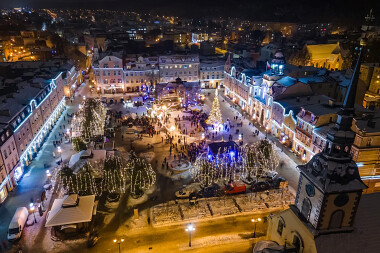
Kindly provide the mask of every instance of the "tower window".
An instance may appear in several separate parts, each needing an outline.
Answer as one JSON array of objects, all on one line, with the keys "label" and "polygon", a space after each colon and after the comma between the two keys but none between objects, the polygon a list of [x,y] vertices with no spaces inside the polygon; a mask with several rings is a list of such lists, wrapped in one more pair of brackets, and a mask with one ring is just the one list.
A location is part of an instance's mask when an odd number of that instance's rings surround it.
[{"label": "tower window", "polygon": [[302,205],[302,209],[301,212],[303,216],[306,220],[309,220],[310,215],[312,207],[311,201],[307,198],[306,197],[303,201]]},{"label": "tower window", "polygon": [[280,219],[278,223],[277,232],[280,234],[278,235],[282,235],[283,231],[284,225],[283,221]]},{"label": "tower window", "polygon": [[294,235],[293,240],[293,245],[295,248],[297,252],[301,252],[301,239],[296,235]]},{"label": "tower window", "polygon": [[344,216],[344,212],[342,210],[338,210],[334,212],[333,213],[331,216],[329,225],[329,229],[340,228],[342,227],[342,224]]}]

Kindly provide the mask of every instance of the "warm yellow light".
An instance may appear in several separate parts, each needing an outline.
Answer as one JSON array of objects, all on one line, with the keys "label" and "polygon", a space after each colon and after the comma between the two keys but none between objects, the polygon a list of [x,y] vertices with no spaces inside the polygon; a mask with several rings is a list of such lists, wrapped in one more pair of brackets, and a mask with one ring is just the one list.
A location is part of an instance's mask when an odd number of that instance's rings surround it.
[{"label": "warm yellow light", "polygon": [[116,239],[113,240],[116,244],[117,240]]}]

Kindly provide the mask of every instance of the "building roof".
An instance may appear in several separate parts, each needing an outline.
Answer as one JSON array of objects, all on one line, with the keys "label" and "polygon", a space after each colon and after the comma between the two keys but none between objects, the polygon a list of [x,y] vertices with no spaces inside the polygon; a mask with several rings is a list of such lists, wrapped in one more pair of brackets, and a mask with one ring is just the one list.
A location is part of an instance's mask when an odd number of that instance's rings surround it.
[{"label": "building roof", "polygon": [[380,133],[380,117],[375,117],[377,118],[367,119],[355,119],[353,124],[355,124],[358,129],[359,130],[368,133]]},{"label": "building roof", "polygon": [[306,47],[310,55],[311,60],[325,59],[329,59],[331,55],[337,53],[336,49],[340,47],[339,46],[338,44],[319,44],[317,45],[306,45]]},{"label": "building roof", "polygon": [[347,161],[347,159],[333,159],[326,153],[322,152],[315,155],[313,157],[307,164],[298,166],[302,174],[304,175],[311,181],[323,192],[348,192],[354,190],[363,190],[367,188],[365,184],[361,180],[358,169],[356,163],[352,160]]},{"label": "building roof", "polygon": [[[48,214],[45,226],[46,227],[75,224],[86,222],[90,222],[92,219],[93,211],[94,207],[95,195],[83,196],[78,197],[78,204],[74,203],[76,196],[70,195],[65,195],[64,198],[55,199],[51,209]],[[68,206],[66,207],[62,207],[65,202]]]},{"label": "building roof", "polygon": [[277,81],[277,83],[278,83],[284,86],[288,87],[294,85],[297,81],[297,79],[287,76],[286,76],[282,78]]}]

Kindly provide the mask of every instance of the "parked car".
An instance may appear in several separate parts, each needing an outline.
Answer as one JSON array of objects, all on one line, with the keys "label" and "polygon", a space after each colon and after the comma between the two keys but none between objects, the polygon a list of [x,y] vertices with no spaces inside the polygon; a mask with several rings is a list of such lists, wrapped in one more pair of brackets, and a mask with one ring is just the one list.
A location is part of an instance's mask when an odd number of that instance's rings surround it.
[{"label": "parked car", "polygon": [[8,235],[7,237],[9,241],[20,239],[25,225],[27,221],[29,213],[28,214],[28,209],[25,207],[20,207],[18,208],[17,208],[13,217],[9,225],[8,231]]},{"label": "parked car", "polygon": [[215,184],[214,184],[210,186],[202,189],[202,190],[198,192],[198,195],[201,197],[212,197],[221,195],[220,193],[220,189],[219,185]]},{"label": "parked car", "polygon": [[224,193],[227,194],[233,194],[244,193],[246,190],[246,185],[242,182],[231,182],[233,183],[229,183],[224,189]]},{"label": "parked car", "polygon": [[252,185],[252,192],[259,192],[263,191],[268,190],[271,188],[271,184],[269,182],[265,181],[260,181],[262,182],[257,182]]},{"label": "parked car", "polygon": [[278,176],[276,177],[272,180],[272,187],[276,189],[278,189],[280,187],[280,183],[283,182],[287,181],[286,180],[285,178]]},{"label": "parked car", "polygon": [[120,198],[120,194],[118,193],[109,193],[107,196],[107,201],[110,202],[115,202],[119,201]]},{"label": "parked car", "polygon": [[193,192],[192,190],[188,190],[182,189],[184,190],[180,190],[176,192],[175,193],[176,198],[184,199],[189,198],[189,197]]}]

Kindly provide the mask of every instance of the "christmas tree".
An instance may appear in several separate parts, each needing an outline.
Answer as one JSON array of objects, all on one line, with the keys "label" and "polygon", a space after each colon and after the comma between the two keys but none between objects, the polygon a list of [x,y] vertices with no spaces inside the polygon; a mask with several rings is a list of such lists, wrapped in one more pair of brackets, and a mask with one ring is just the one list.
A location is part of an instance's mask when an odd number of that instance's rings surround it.
[{"label": "christmas tree", "polygon": [[224,123],[223,122],[220,107],[220,105],[218,97],[218,90],[216,89],[214,98],[212,108],[210,112],[209,116],[206,122],[207,124],[217,126]]}]

